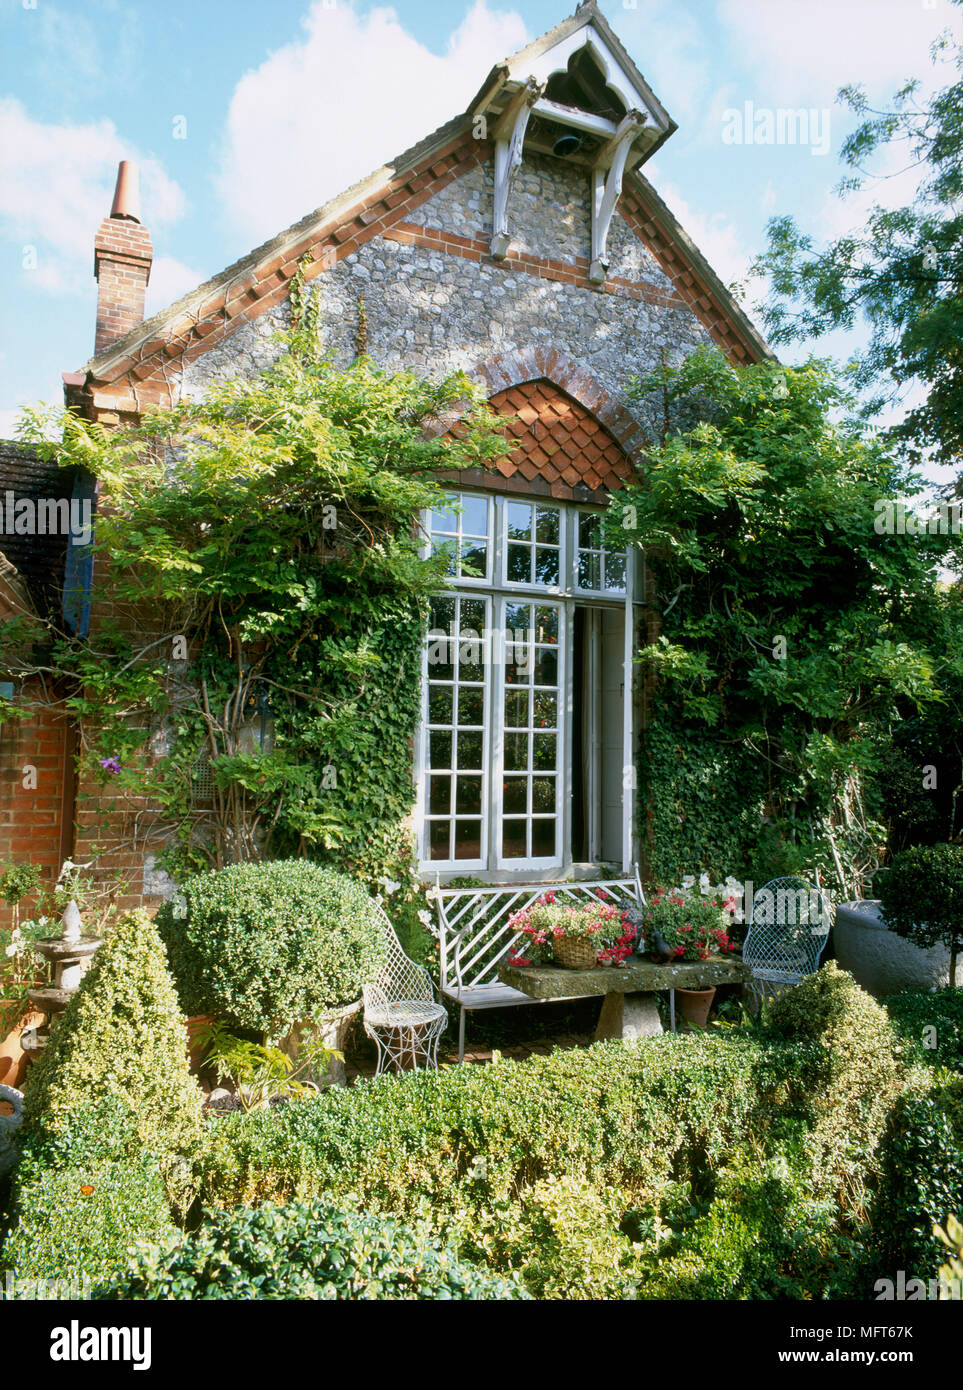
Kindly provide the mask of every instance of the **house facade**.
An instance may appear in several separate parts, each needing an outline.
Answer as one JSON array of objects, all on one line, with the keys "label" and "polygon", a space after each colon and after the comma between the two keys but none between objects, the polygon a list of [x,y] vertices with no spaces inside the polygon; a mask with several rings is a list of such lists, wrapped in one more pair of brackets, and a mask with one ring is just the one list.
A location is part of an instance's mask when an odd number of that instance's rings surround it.
[{"label": "house facade", "polygon": [[[99,292],[95,356],[80,371],[64,375],[68,406],[108,425],[135,420],[145,408],[199,395],[213,382],[262,370],[278,351],[273,335],[290,321],[289,289],[300,264],[320,304],[323,339],[337,363],[348,365],[362,347],[383,367],[442,375],[461,368],[482,385],[494,409],[506,415],[506,453],[491,469],[458,475],[456,505],[425,518],[426,544],[451,547],[452,587],[436,599],[425,657],[422,718],[414,748],[415,830],[421,871],[435,878],[467,874],[496,881],[554,879],[605,864],[629,867],[640,855],[635,780],[646,707],[631,655],[652,631],[655,577],[636,554],[604,549],[597,521],[612,491],[644,469],[648,419],[624,391],[630,378],[713,342],[736,364],[765,359],[770,351],[641,171],[675,126],[592,0],[549,33],[491,70],[462,115],[145,323],[141,319],[153,248],[137,210],[130,169],[122,169],[115,201],[94,242]],[[118,825],[116,851],[101,862],[131,871],[148,899],[164,886]],[[80,860],[105,838],[80,812],[71,852]],[[90,623],[104,617],[94,580]]]}]

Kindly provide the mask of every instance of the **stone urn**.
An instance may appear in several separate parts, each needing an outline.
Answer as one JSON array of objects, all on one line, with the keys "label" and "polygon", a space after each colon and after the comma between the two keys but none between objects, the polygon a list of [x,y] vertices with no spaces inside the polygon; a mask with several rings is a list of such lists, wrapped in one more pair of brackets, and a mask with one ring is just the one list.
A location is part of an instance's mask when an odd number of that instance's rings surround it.
[{"label": "stone urn", "polygon": [[893,932],[883,919],[880,900],[858,900],[837,905],[833,934],[835,953],[839,966],[850,973],[869,994],[879,997],[906,990],[929,991],[949,985],[949,950],[941,944],[924,950]]},{"label": "stone urn", "polygon": [[[325,1047],[343,1054],[346,1040],[353,1018],[363,1009],[363,1001],[359,1000],[338,1010],[331,1011],[318,1018],[305,1020],[295,1025],[280,1042],[279,1047],[296,1063],[300,1055],[303,1033],[307,1030],[312,1039],[320,1041]],[[307,1073],[304,1079],[312,1081],[322,1089],[335,1085],[347,1085],[347,1079],[344,1061],[332,1057],[326,1070],[316,1073]]]}]

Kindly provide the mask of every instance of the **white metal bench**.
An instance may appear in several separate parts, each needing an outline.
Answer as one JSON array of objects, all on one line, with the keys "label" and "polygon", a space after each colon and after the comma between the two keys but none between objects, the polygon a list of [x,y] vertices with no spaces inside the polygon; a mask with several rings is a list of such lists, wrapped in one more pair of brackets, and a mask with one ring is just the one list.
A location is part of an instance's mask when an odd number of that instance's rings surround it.
[{"label": "white metal bench", "polygon": [[530,996],[498,981],[498,968],[508,954],[527,938],[508,927],[508,917],[541,898],[547,892],[554,892],[557,901],[578,905],[594,900],[634,906],[645,905],[637,865],[633,877],[621,879],[530,884],[508,884],[469,888],[442,888],[439,883],[428,890],[437,907],[441,973],[440,992],[459,1006],[459,1062],[464,1058],[466,1016],[469,1012],[537,1003]]}]

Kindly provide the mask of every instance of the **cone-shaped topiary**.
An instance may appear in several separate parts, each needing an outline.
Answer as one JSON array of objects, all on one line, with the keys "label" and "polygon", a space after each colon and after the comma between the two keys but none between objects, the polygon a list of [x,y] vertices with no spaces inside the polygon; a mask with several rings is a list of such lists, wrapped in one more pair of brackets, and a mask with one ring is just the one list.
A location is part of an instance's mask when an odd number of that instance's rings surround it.
[{"label": "cone-shaped topiary", "polygon": [[53,1137],[65,1127],[74,1110],[116,1096],[134,1112],[138,1142],[159,1156],[187,1152],[201,1133],[200,1089],[189,1073],[185,1024],[168,970],[164,946],[149,914],[141,908],[124,915],[100,950],[28,1078],[24,1119],[25,1131]]}]

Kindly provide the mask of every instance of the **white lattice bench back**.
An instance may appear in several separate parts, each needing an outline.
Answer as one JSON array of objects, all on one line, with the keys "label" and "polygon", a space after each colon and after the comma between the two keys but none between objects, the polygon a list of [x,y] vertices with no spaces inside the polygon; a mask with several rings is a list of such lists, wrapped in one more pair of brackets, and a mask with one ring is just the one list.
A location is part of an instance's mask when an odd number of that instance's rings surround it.
[{"label": "white lattice bench back", "polygon": [[467,888],[444,888],[437,884],[428,891],[437,908],[442,994],[459,1005],[459,1061],[464,1057],[466,1013],[474,1011],[536,1003],[529,996],[498,981],[498,968],[511,951],[526,939],[507,925],[510,917],[551,891],[560,903],[584,904],[590,901],[608,901],[626,906],[645,904],[637,867],[631,878],[553,883],[499,885]]}]

